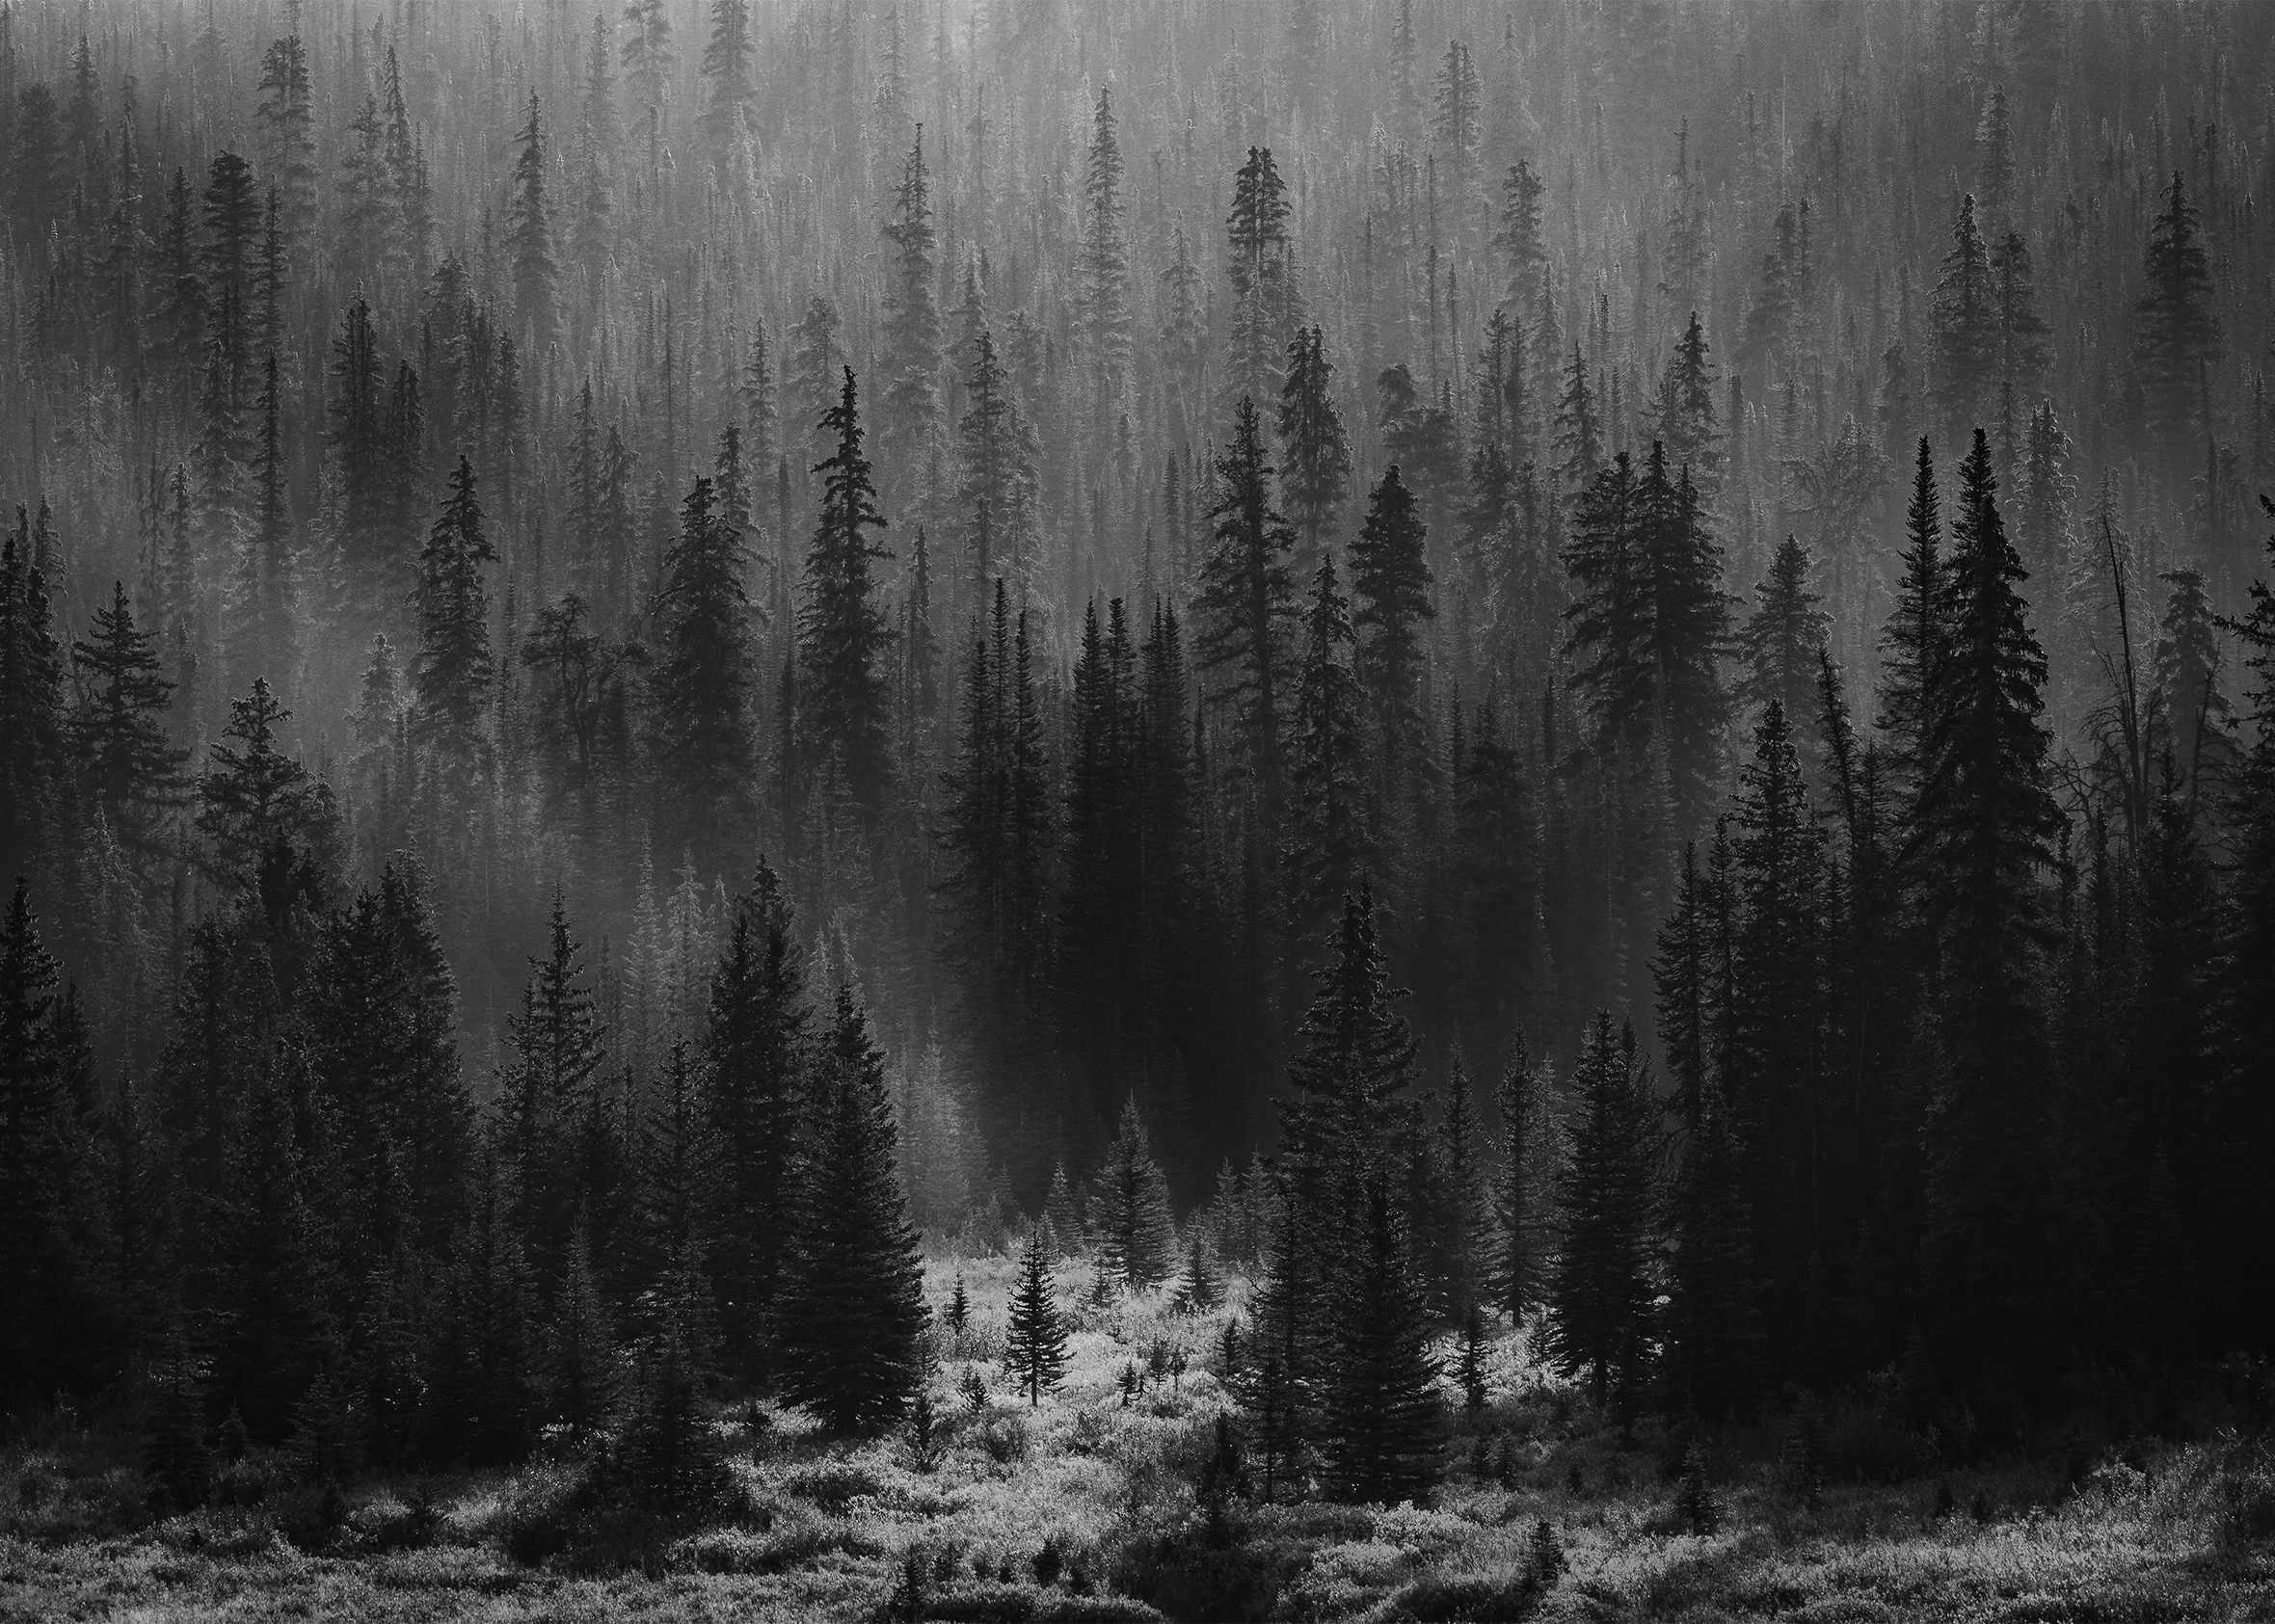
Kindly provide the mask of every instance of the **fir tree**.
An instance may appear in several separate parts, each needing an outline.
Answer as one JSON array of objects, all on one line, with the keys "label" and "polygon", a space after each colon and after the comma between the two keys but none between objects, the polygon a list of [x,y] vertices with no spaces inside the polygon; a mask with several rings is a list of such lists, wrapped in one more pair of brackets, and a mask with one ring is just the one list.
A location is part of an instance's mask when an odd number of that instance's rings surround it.
[{"label": "fir tree", "polygon": [[1931,321],[1936,359],[1930,393],[1947,425],[1960,432],[1983,421],[1989,409],[2001,351],[1997,301],[1989,251],[1977,222],[1973,196],[1963,197],[1953,228],[1953,246],[1942,261],[1942,274],[1935,288]]},{"label": "fir tree", "polygon": [[303,254],[317,219],[317,173],[312,127],[312,90],[306,49],[298,34],[273,41],[264,55],[255,118],[263,132],[262,170],[275,180],[281,200],[281,223],[288,253]]},{"label": "fir tree", "polygon": [[831,1029],[819,1048],[806,1192],[795,1232],[794,1255],[780,1308],[782,1386],[786,1397],[812,1409],[835,1431],[871,1432],[897,1421],[921,1377],[919,1338],[924,1317],[916,1235],[908,1220],[896,1164],[897,1133],[880,1053],[870,1042],[865,1016],[847,988],[840,987]]},{"label": "fir tree", "polygon": [[231,701],[231,720],[222,738],[211,747],[209,765],[201,779],[197,828],[211,843],[210,862],[217,878],[235,889],[257,890],[272,912],[294,895],[320,887],[336,815],[329,790],[297,760],[278,749],[278,728],[291,716],[277,701],[264,679],[255,679],[246,699]]},{"label": "fir tree", "polygon": [[607,1059],[606,1036],[562,899],[555,894],[547,956],[528,960],[533,973],[522,996],[521,1012],[507,1022],[507,1042],[513,1053],[498,1080],[498,1119],[495,1151],[507,1178],[518,1250],[545,1285],[560,1280],[577,1210],[579,1171],[575,1162],[575,1144],[599,1105],[600,1075]]},{"label": "fir tree", "polygon": [[1499,1163],[1491,1191],[1492,1239],[1487,1273],[1494,1302],[1513,1326],[1520,1326],[1526,1312],[1541,1299],[1545,1261],[1541,1254],[1543,1193],[1534,1188],[1534,1125],[1540,1083],[1519,1034],[1498,1084],[1496,1102],[1501,1124]]},{"label": "fir tree", "polygon": [[1084,158],[1082,240],[1077,258],[1079,322],[1090,375],[1091,431],[1102,443],[1126,400],[1131,383],[1132,316],[1129,284],[1129,250],[1124,227],[1125,205],[1121,195],[1124,168],[1109,87],[1101,85],[1091,122],[1091,135]]},{"label": "fir tree", "polygon": [[54,631],[45,574],[37,562],[35,531],[27,510],[18,506],[14,530],[0,546],[0,833],[19,865],[57,842],[52,821],[58,815],[67,768],[66,717],[63,705],[63,661]]},{"label": "fir tree", "polygon": [[1044,1393],[1055,1391],[1063,1378],[1068,1360],[1066,1347],[1067,1334],[1057,1303],[1054,1260],[1039,1228],[1030,1232],[1021,1259],[1009,1307],[1004,1364],[1029,1398],[1030,1408],[1037,1407]]},{"label": "fir tree", "polygon": [[1741,1157],[1731,1130],[1728,1109],[1711,1081],[1705,1088],[1683,1164],[1676,1175],[1671,1220],[1673,1255],[1669,1275],[1663,1372],[1671,1410],[1717,1423],[1743,1412],[1758,1390],[1761,1373],[1760,1333]]},{"label": "fir tree", "polygon": [[1279,389],[1277,359],[1283,354],[1296,307],[1286,187],[1269,148],[1250,147],[1236,178],[1233,205],[1226,222],[1229,253],[1228,268],[1236,300],[1232,361],[1228,383],[1239,397],[1250,401],[1271,399]]},{"label": "fir tree", "polygon": [[1924,762],[1929,701],[1947,639],[1944,569],[1940,551],[1941,523],[1931,446],[1924,438],[1920,440],[1907,520],[1907,544],[1897,603],[1884,630],[1878,727],[1887,735],[1890,765],[1900,774],[1914,774]]}]

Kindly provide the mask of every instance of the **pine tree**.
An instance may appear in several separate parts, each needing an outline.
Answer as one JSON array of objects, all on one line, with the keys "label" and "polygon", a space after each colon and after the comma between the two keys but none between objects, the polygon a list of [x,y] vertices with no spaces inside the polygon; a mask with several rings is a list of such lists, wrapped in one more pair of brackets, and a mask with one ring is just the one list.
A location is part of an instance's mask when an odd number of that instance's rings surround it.
[{"label": "pine tree", "polygon": [[2154,220],[2143,262],[2147,288],[2134,306],[2138,324],[2133,356],[2149,413],[2149,425],[2175,472],[2193,449],[2205,400],[2204,370],[2221,355],[2220,326],[2212,306],[2212,281],[2197,213],[2178,170],[2162,193],[2164,207]]},{"label": "pine tree", "polygon": [[1099,1254],[1104,1266],[1111,1268],[1128,1291],[1150,1291],[1168,1275],[1173,1238],[1165,1180],[1150,1155],[1146,1131],[1134,1096],[1125,1100],[1114,1140],[1110,1144],[1098,1178],[1097,1217]]},{"label": "pine tree", "polygon": [[1325,1387],[1322,1422],[1323,1478],[1334,1497],[1351,1502],[1390,1504],[1426,1499],[1442,1472],[1442,1441],[1434,1389],[1438,1367],[1426,1351],[1424,1305],[1413,1281],[1404,1227],[1383,1184],[1378,1178],[1366,1186],[1356,1255],[1335,1301],[1334,1360]]},{"label": "pine tree", "polygon": [[659,820],[708,860],[728,849],[749,816],[748,788],[755,753],[754,684],[756,654],[745,578],[749,554],[732,516],[715,507],[713,481],[698,476],[682,505],[678,538],[663,562],[663,579],[651,609],[657,626],[650,692],[656,731],[656,749],[663,796]]},{"label": "pine tree", "polygon": [[533,351],[539,354],[560,337],[561,327],[556,296],[557,269],[546,180],[548,156],[539,95],[531,91],[522,130],[517,133],[518,151],[514,168],[505,245],[511,260],[517,327]]},{"label": "pine tree", "polygon": [[1039,1407],[1040,1398],[1059,1386],[1068,1363],[1066,1329],[1057,1303],[1053,1258],[1039,1227],[1030,1232],[1021,1259],[1009,1307],[1004,1364],[1029,1398],[1030,1408]]},{"label": "pine tree", "polygon": [[82,697],[70,719],[70,730],[84,785],[116,838],[131,847],[148,851],[156,845],[160,821],[187,799],[187,784],[181,772],[190,753],[172,744],[162,719],[174,684],[165,678],[149,633],[138,628],[123,583],[115,581],[112,605],[94,614],[90,640],[74,642],[70,654]]},{"label": "pine tree", "polygon": [[1287,628],[1294,616],[1293,588],[1287,559],[1295,535],[1272,504],[1270,466],[1254,401],[1245,397],[1238,408],[1231,445],[1215,461],[1220,494],[1210,514],[1215,542],[1203,571],[1200,601],[1205,623],[1199,648],[1201,671],[1215,678],[1209,693],[1213,704],[1231,712],[1240,770],[1256,800],[1263,828],[1275,828],[1282,803],[1285,770],[1282,729],[1287,699]]},{"label": "pine tree", "polygon": [[872,1432],[897,1420],[921,1378],[920,1335],[925,1313],[916,1234],[908,1221],[896,1165],[897,1133],[880,1053],[871,1044],[864,1013],[847,988],[839,988],[833,1024],[818,1055],[807,1187],[795,1233],[795,1253],[780,1308],[782,1386],[786,1397],[814,1410],[828,1426],[840,1432]]},{"label": "pine tree", "polygon": [[1336,513],[1348,491],[1352,466],[1349,440],[1334,403],[1330,382],[1334,367],[1325,359],[1322,332],[1316,327],[1298,332],[1290,342],[1285,381],[1279,396],[1277,428],[1284,446],[1283,486],[1289,512],[1308,552],[1317,550],[1333,526]]},{"label": "pine tree", "polygon": [[488,541],[472,466],[463,454],[450,479],[450,493],[419,555],[419,580],[415,598],[419,623],[419,645],[414,671],[415,693],[412,716],[414,732],[455,762],[470,764],[476,758],[495,674],[490,635],[490,606],[483,567],[496,558]]},{"label": "pine tree", "polygon": [[893,630],[878,602],[870,566],[894,556],[863,533],[885,522],[877,508],[869,460],[863,451],[854,373],[846,367],[840,403],[823,417],[823,425],[837,436],[836,452],[816,467],[826,479],[821,515],[806,558],[804,595],[797,624],[802,745],[809,771],[840,782],[871,827],[883,812],[892,782],[889,720],[890,692],[882,656]]},{"label": "pine tree", "polygon": [[1559,1213],[1563,1244],[1545,1291],[1551,1314],[1546,1345],[1560,1371],[1585,1381],[1592,1400],[1601,1408],[1618,1397],[1622,1416],[1628,1415],[1645,1371],[1646,1324],[1652,1294],[1647,1269],[1649,1103],[1636,1078],[1632,1052],[1606,1011],[1591,1023],[1575,1078],[1578,1098],[1568,1164],[1559,1181]]}]

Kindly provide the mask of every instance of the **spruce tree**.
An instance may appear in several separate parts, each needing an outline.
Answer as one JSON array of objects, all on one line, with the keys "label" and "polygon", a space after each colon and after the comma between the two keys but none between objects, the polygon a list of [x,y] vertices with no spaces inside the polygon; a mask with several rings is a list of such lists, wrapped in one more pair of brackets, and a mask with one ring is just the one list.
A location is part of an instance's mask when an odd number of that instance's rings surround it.
[{"label": "spruce tree", "polygon": [[1077,258],[1078,314],[1089,377],[1091,433],[1103,443],[1125,401],[1131,386],[1132,322],[1129,282],[1129,251],[1124,226],[1125,204],[1121,195],[1124,168],[1109,85],[1100,86],[1084,167],[1082,240]]},{"label": "spruce tree", "polygon": [[19,865],[58,843],[54,821],[59,816],[67,767],[63,662],[53,627],[47,583],[36,559],[35,534],[28,511],[19,505],[14,529],[0,548],[0,836]]},{"label": "spruce tree", "polygon": [[1990,409],[1999,357],[1998,306],[1989,250],[1976,219],[1975,200],[1971,194],[1963,199],[1953,226],[1953,246],[1942,261],[1942,273],[1935,288],[1931,319],[1936,361],[1930,394],[1949,429],[1961,433],[1984,421]]},{"label": "spruce tree", "polygon": [[320,891],[336,827],[336,811],[328,787],[279,748],[279,729],[291,715],[278,702],[265,679],[255,678],[247,698],[230,702],[231,719],[221,740],[211,745],[208,766],[200,781],[197,828],[209,843],[207,862],[216,879],[234,889],[257,892],[273,915],[295,896]]},{"label": "spruce tree", "polygon": [[1100,1258],[1129,1291],[1147,1291],[1167,1277],[1174,1239],[1164,1178],[1150,1155],[1146,1131],[1134,1096],[1125,1100],[1114,1139],[1109,1146],[1099,1174],[1096,1217]]},{"label": "spruce tree", "polygon": [[754,49],[747,0],[710,0],[710,31],[701,59],[701,76],[708,84],[708,98],[700,120],[702,129],[722,161],[727,157],[731,143],[743,134],[757,96],[750,73]]},{"label": "spruce tree", "polygon": [[1004,1358],[1005,1368],[1028,1397],[1031,1408],[1039,1407],[1041,1396],[1056,1389],[1062,1380],[1068,1361],[1066,1329],[1057,1303],[1053,1257],[1040,1226],[1030,1230],[1022,1253],[1009,1307]]},{"label": "spruce tree", "polygon": [[533,975],[523,991],[521,1012],[507,1021],[507,1041],[512,1053],[498,1079],[498,1119],[495,1152],[506,1181],[517,1247],[547,1291],[561,1278],[580,1193],[575,1146],[597,1107],[607,1037],[561,896],[556,892],[549,925],[548,953],[528,960]]},{"label": "spruce tree", "polygon": [[896,190],[890,223],[883,228],[893,257],[881,333],[887,381],[884,388],[880,453],[897,488],[907,489],[938,424],[941,327],[935,294],[937,239],[923,145],[923,126],[919,125]]},{"label": "spruce tree", "polygon": [[1697,1122],[1675,1180],[1669,1225],[1673,1251],[1669,1271],[1662,1375],[1671,1411],[1718,1423],[1743,1412],[1759,1391],[1762,1371],[1760,1324],[1741,1158],[1726,1105],[1711,1081],[1699,1104]]},{"label": "spruce tree", "polygon": [[925,1315],[916,1234],[908,1220],[896,1163],[897,1134],[882,1056],[870,1040],[866,1017],[847,987],[839,988],[832,1025],[817,1054],[812,1138],[792,1261],[780,1306],[782,1391],[839,1432],[871,1433],[897,1421],[922,1376],[920,1336]]},{"label": "spruce tree", "polygon": [[1492,1230],[1486,1273],[1493,1302],[1513,1326],[1521,1326],[1524,1315],[1541,1299],[1545,1261],[1542,1255],[1544,1193],[1534,1187],[1534,1165],[1537,1159],[1533,1139],[1541,1084],[1519,1032],[1496,1088],[1496,1104],[1500,1121],[1499,1155],[1490,1196]]},{"label": "spruce tree", "polygon": [[1906,523],[1907,542],[1897,601],[1883,633],[1878,728],[1887,735],[1890,765],[1898,775],[1909,777],[1924,764],[1929,700],[1947,640],[1944,568],[1940,552],[1941,521],[1931,445],[1920,439]]}]

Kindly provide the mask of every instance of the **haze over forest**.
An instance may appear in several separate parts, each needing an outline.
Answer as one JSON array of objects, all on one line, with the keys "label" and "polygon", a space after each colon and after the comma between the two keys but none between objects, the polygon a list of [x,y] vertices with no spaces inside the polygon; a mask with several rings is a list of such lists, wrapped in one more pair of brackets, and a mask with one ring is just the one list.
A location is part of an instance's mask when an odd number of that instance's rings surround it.
[{"label": "haze over forest", "polygon": [[2275,33],[2251,4],[1487,0],[606,0],[605,5],[13,0],[0,9],[0,1401],[163,1391],[182,1434],[234,1420],[256,1448],[307,1433],[310,1391],[354,1411],[359,1459],[518,1462],[542,1436],[615,1425],[568,1375],[598,1325],[629,1393],[783,1398],[854,1434],[899,1424],[923,1381],[921,1251],[952,1245],[1094,1257],[1102,1293],[1237,1271],[1259,1368],[1224,1354],[1245,1449],[1290,1492],[1394,1502],[1438,1480],[1426,1343],[1520,1328],[1604,1413],[1716,1424],[1898,1369],[1928,1373],[1990,1438],[2020,1439],[2079,1368],[2155,1393],[2221,1355],[2270,1350],[2275,951],[2275,401],[2271,401]]}]

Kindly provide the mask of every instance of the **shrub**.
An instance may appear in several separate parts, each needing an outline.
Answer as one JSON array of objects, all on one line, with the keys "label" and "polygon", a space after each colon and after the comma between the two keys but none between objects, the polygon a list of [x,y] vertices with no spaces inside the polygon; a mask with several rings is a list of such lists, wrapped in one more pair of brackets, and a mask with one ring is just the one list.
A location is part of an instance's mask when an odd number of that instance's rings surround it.
[{"label": "shrub", "polygon": [[843,1514],[856,1498],[873,1498],[883,1492],[884,1484],[870,1467],[854,1460],[826,1458],[801,1465],[785,1475],[780,1483],[785,1493],[810,1502],[831,1514]]},{"label": "shrub", "polygon": [[1491,1574],[1429,1574],[1400,1589],[1379,1611],[1386,1616],[1431,1624],[1460,1620],[1514,1621],[1529,1616],[1539,1604],[1539,1588],[1529,1572],[1513,1570]]},{"label": "shrub", "polygon": [[[803,1516],[763,1534],[736,1530],[713,1530],[694,1537],[684,1548],[689,1560],[701,1572],[725,1575],[774,1575],[804,1566],[832,1554],[870,1559],[882,1554],[878,1546],[844,1527]],[[937,1617],[927,1597],[926,1615]]]},{"label": "shrub", "polygon": [[1023,1462],[1030,1454],[1031,1439],[1024,1419],[1015,1414],[990,1414],[982,1424],[979,1432],[980,1443],[988,1455],[997,1465],[1008,1466]]},{"label": "shrub", "polygon": [[2230,1437],[2220,1457],[2216,1477],[2218,1496],[2215,1530],[2220,1544],[2238,1551],[2275,1536],[2275,1449],[2263,1441],[2238,1442]]}]

